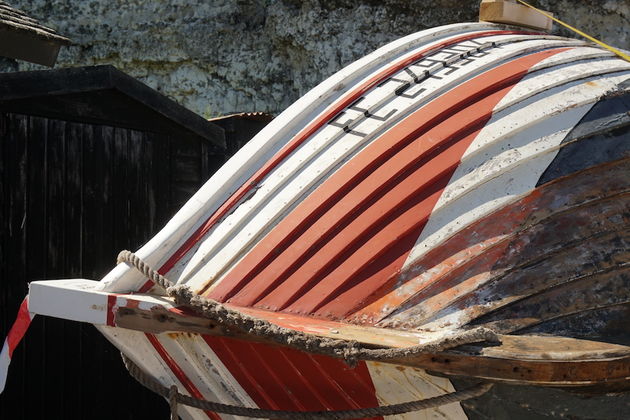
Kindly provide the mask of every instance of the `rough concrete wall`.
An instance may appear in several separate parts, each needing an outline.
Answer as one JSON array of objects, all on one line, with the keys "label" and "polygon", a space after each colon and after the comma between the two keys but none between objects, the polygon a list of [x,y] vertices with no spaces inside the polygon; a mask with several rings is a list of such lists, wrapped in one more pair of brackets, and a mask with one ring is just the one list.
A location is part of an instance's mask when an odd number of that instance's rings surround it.
[{"label": "rough concrete wall", "polygon": [[[215,0],[7,0],[72,39],[77,44],[61,52],[57,67],[104,64],[112,64],[138,78],[189,108],[207,117],[242,111],[279,112],[319,82],[342,67],[394,39],[427,28],[449,23],[476,20],[479,0],[282,0]],[[540,0],[535,2],[589,33],[622,48],[630,49],[630,0]],[[5,60],[0,63],[0,71],[31,69],[37,66]]]}]

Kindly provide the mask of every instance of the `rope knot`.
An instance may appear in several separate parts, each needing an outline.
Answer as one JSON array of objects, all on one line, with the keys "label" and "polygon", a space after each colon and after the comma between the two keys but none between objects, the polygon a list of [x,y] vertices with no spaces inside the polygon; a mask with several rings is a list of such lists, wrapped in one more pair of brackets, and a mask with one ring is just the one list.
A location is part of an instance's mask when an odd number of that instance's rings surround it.
[{"label": "rope knot", "polygon": [[358,358],[359,352],[358,343],[354,340],[349,340],[343,350],[343,357],[346,363],[349,367],[354,368],[357,366],[359,360]]},{"label": "rope knot", "polygon": [[181,305],[189,305],[194,296],[195,296],[191,289],[187,285],[181,284],[177,284],[171,286],[166,289],[167,294],[174,299],[176,304]]}]

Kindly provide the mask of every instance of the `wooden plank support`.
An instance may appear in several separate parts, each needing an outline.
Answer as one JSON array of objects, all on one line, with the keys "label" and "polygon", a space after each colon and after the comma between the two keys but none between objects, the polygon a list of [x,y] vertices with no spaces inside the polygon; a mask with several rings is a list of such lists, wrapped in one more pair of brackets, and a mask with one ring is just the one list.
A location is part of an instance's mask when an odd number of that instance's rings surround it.
[{"label": "wooden plank support", "polygon": [[[630,347],[608,343],[562,337],[528,335],[524,336],[500,335],[501,345],[469,345],[438,354],[426,354],[389,360],[388,363],[424,369],[448,375],[471,377],[515,384],[587,389],[593,387],[609,390],[624,389],[630,385]],[[175,307],[170,298],[140,294],[119,295],[98,291],[99,282],[76,279],[30,283],[30,310],[39,314],[156,334],[164,333],[175,339],[181,334],[192,335],[198,334],[229,337],[242,340],[276,344],[269,340],[249,335],[245,332],[223,327],[210,320],[200,317],[185,308]],[[249,308],[233,308],[283,327],[328,338],[354,340],[369,347],[403,348],[434,340],[442,336],[444,332],[415,332],[362,326]]]},{"label": "wooden plank support", "polygon": [[[621,345],[571,338],[529,335],[524,336],[500,335],[501,345],[469,345],[438,354],[425,354],[391,360],[387,363],[424,369],[442,374],[470,377],[514,384],[570,388],[602,387],[605,391],[624,389],[630,385],[627,379],[630,375],[630,347]],[[437,339],[441,333],[432,334],[359,326],[270,312],[266,317],[261,316],[263,311],[256,310],[249,314],[267,319],[274,324],[328,338],[354,340],[368,347],[402,348]],[[241,340],[276,344],[270,340],[252,336],[243,331],[228,329],[206,319],[163,308],[144,310],[139,308],[119,307],[115,315],[116,326],[153,333],[166,333],[174,339],[181,334],[199,334],[229,337]]]},{"label": "wooden plank support", "polygon": [[482,0],[479,13],[479,20],[482,21],[521,26],[546,31],[552,30],[553,21],[547,17],[526,6],[517,3],[513,0]]}]

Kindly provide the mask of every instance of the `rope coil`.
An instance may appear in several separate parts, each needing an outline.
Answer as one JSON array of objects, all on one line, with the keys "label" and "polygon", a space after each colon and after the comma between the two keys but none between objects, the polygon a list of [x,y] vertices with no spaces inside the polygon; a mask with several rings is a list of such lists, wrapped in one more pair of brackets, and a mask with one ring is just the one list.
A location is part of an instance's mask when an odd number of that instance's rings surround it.
[{"label": "rope coil", "polygon": [[[340,340],[312,335],[278,326],[267,321],[247,315],[229,308],[218,302],[193,293],[191,289],[185,285],[175,285],[133,253],[127,250],[119,252],[117,263],[127,263],[139,271],[157,285],[165,289],[168,295],[174,299],[176,304],[189,307],[201,316],[229,328],[233,328],[244,331],[251,335],[302,351],[343,359],[349,366],[354,367],[361,360],[380,361],[384,362],[429,353],[433,354],[463,345],[485,341],[500,344],[499,336],[491,330],[482,327],[456,333],[437,340],[405,348],[367,348],[352,340]],[[214,412],[258,418],[282,418],[303,420],[320,419],[342,419],[391,415],[431,408],[480,396],[491,388],[493,384],[483,383],[469,389],[432,398],[388,406],[351,410],[307,412],[264,410],[253,408],[227,405],[193,398],[178,393],[175,386],[168,388],[146,374],[126,356],[122,354],[125,365],[133,377],[146,387],[168,399],[171,407],[171,419],[176,419],[177,403]]]}]

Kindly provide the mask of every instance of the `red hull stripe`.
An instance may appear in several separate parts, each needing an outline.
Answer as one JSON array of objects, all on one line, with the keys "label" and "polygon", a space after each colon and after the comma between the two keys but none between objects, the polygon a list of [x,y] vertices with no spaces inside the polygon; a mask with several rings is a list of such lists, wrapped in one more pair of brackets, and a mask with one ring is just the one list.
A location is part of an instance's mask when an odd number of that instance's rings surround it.
[{"label": "red hull stripe", "polygon": [[[369,305],[352,314],[348,321],[364,322],[375,324],[394,311],[399,309],[403,306],[408,307],[428,296],[420,297],[421,293],[433,288],[438,284],[442,284],[446,278],[455,278],[467,269],[471,265],[478,262],[478,258],[482,255],[491,254],[494,261],[488,262],[486,269],[490,270],[496,259],[497,253],[503,253],[507,245],[502,242],[502,236],[487,237],[480,235],[479,239],[468,247],[460,247],[461,243],[454,243],[450,242],[437,249],[444,252],[439,255],[432,255],[419,261],[414,267],[430,267],[431,275],[427,275],[427,269],[422,270],[422,275],[411,279],[405,283],[405,287],[401,290],[391,291]],[[513,221],[516,228],[521,223],[523,219],[518,219]],[[483,280],[477,277],[478,282]],[[440,256],[444,259],[437,260]],[[415,268],[411,267],[410,272]]]},{"label": "red hull stripe", "polygon": [[7,340],[9,351],[9,357],[12,358],[15,349],[24,336],[29,327],[32,320],[28,307],[28,296],[26,296],[19,308],[16,320],[8,333]]},{"label": "red hull stripe", "polygon": [[366,364],[362,362],[353,370],[339,360],[323,356],[311,355],[291,349],[213,336],[202,336],[225,366],[229,366],[232,374],[259,407],[266,409],[295,410],[305,411],[316,410],[333,410],[369,407],[378,405],[373,384]]},{"label": "red hull stripe", "polygon": [[[204,399],[204,397],[194,384],[190,381],[184,372],[173,358],[168,353],[159,341],[153,334],[145,333],[146,337],[169,368],[175,375],[193,398]],[[204,411],[209,418],[215,420],[221,420],[221,417],[216,413],[209,411]]]},{"label": "red hull stripe", "polygon": [[[373,143],[334,174],[306,199],[269,234],[209,294],[213,298],[244,306],[256,305],[262,308],[323,316],[338,319],[345,316],[358,305],[364,306],[395,283],[400,269],[464,153],[490,117],[495,106],[528,71],[531,66],[567,48],[561,48],[540,52],[516,59],[472,79],[415,112]],[[373,261],[365,268],[364,261]]]},{"label": "red hull stripe", "polygon": [[107,306],[106,321],[106,325],[111,326],[115,326],[115,320],[114,307],[116,303],[118,295],[119,294],[109,294],[107,297]]},{"label": "red hull stripe", "polygon": [[[415,150],[418,146],[412,143],[397,155],[398,159],[390,159],[367,176],[342,170],[311,197],[287,219],[288,228],[271,234],[280,240],[285,233],[303,220],[310,222],[303,233],[295,230],[285,237],[291,238],[293,242],[277,247],[283,250],[272,263],[267,262],[261,273],[231,299],[231,303],[246,306],[255,303],[243,301],[249,297],[258,298],[264,293],[268,293],[256,306],[273,309],[282,309],[297,300],[294,306],[295,312],[310,312],[325,304],[328,298],[351,283],[360,283],[365,287],[364,281],[380,283],[405,262],[408,251],[414,244],[431,211],[448,182],[460,156],[475,136],[476,132],[441,150],[440,154],[429,159],[421,159],[422,165],[417,164]],[[285,282],[271,291],[267,281],[276,277]],[[327,194],[334,197],[334,205],[320,206]],[[366,261],[374,261],[363,276],[359,272]],[[297,299],[302,295],[304,303],[310,301],[317,306],[308,308]],[[339,189],[351,190],[340,200]],[[321,293],[322,299],[314,300],[310,297]],[[319,275],[327,271],[328,267],[336,267],[327,274]],[[479,102],[478,109],[485,109],[485,104]],[[340,218],[338,214],[347,214],[346,220]],[[261,249],[271,249],[264,242]],[[291,273],[287,278],[281,275],[287,272]],[[505,92],[501,91],[496,95],[502,97]],[[340,179],[346,175],[351,179]],[[495,105],[493,100],[490,109]]]},{"label": "red hull stripe", "polygon": [[[226,202],[221,205],[209,219],[194,232],[191,236],[169,259],[158,271],[163,275],[169,272],[181,258],[224,216],[229,212],[238,201],[242,198],[306,140],[340,112],[349,106],[366,92],[403,68],[433,52],[467,40],[499,35],[520,34],[529,34],[533,32],[515,31],[484,31],[453,38],[418,52],[394,64],[367,80],[357,88],[332,105],[316,119],[300,132],[233,194]],[[152,287],[152,282],[146,282],[139,291],[144,293]]]},{"label": "red hull stripe", "polygon": [[[300,407],[273,393],[282,391],[288,394],[289,398],[304,389],[304,384],[296,381],[305,370],[307,365],[312,366],[313,372],[319,374],[305,377],[312,381],[312,377],[323,378],[315,387],[319,392],[317,398],[300,399],[302,404],[315,404],[320,408],[341,409],[345,408],[374,406],[378,404],[370,375],[366,365],[362,362],[351,375],[347,373],[344,365],[337,360],[306,355],[293,351],[276,347],[265,350],[260,348],[261,344],[247,344],[247,351],[243,352],[236,341],[223,338],[213,338],[206,341],[221,359],[244,389],[260,407],[287,409],[284,403],[293,407]],[[523,33],[508,31],[489,31],[455,38],[416,54],[391,66],[346,96],[331,107],[295,137],[273,158],[232,195],[169,259],[158,271],[165,275],[247,192],[257,184],[291,153],[332,118],[374,86],[401,69],[431,52],[470,39],[502,34]],[[274,376],[267,374],[260,378],[251,377],[263,371],[259,367],[261,358],[250,357],[254,350],[266,355],[263,360],[279,359],[277,366],[291,366],[300,367],[292,373],[288,373],[288,369],[277,370]],[[181,383],[192,385],[183,372],[172,360],[154,336],[152,343],[170,368],[174,371]],[[273,385],[278,383],[286,384],[280,391]],[[404,261],[401,256],[395,263],[399,266]],[[150,289],[150,284],[144,284],[143,291]],[[412,247],[411,236],[406,240]],[[336,400],[340,395],[344,397],[342,401]],[[529,67],[524,66],[524,75]],[[308,364],[308,359],[315,363]],[[161,353],[156,344],[162,349]],[[261,384],[267,384],[264,388]]]}]

